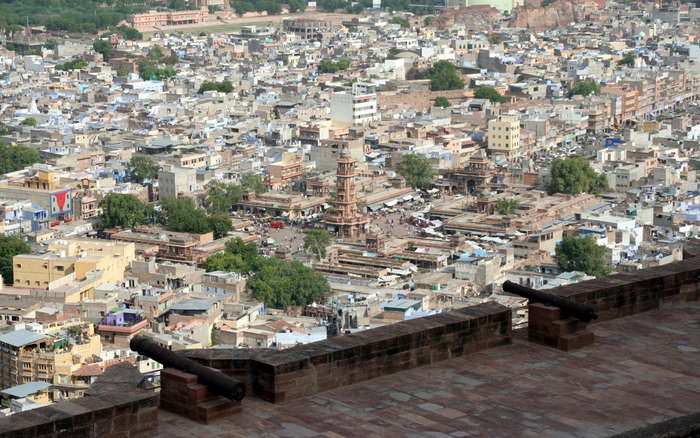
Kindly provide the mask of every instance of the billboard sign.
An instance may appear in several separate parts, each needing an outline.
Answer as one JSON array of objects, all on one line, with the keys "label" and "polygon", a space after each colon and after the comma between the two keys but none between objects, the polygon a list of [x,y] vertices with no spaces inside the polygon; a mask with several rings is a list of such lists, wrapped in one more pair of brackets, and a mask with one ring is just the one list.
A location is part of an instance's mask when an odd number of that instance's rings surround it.
[{"label": "billboard sign", "polygon": [[71,213],[72,209],[72,194],[71,190],[66,190],[50,194],[51,216],[54,216]]}]

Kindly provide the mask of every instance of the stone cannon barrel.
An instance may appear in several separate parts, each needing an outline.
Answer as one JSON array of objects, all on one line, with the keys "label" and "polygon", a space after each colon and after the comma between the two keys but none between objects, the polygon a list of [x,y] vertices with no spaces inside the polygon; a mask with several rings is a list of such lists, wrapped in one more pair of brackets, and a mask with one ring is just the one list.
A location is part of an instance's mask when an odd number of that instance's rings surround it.
[{"label": "stone cannon barrel", "polygon": [[235,379],[216,370],[205,366],[184,356],[172,351],[165,349],[145,336],[135,336],[130,342],[130,346],[131,350],[148,357],[160,363],[165,367],[174,368],[197,376],[199,382],[207,386],[209,390],[230,400],[239,401],[245,396],[245,388],[243,384]]},{"label": "stone cannon barrel", "polygon": [[540,291],[514,283],[510,281],[505,281],[502,286],[503,290],[510,293],[526,298],[531,301],[560,308],[563,313],[568,316],[574,317],[584,322],[588,322],[599,317],[591,305],[574,302],[553,294]]}]

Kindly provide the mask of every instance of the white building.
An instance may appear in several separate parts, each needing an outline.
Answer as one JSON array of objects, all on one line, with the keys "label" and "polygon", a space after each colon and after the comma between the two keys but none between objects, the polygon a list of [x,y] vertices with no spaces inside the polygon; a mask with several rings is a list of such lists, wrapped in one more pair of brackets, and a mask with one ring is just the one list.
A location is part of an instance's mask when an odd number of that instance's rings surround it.
[{"label": "white building", "polygon": [[379,120],[379,116],[377,110],[377,95],[373,85],[369,84],[354,83],[351,92],[340,92],[332,94],[331,103],[331,120],[352,125],[365,125],[373,121]]}]

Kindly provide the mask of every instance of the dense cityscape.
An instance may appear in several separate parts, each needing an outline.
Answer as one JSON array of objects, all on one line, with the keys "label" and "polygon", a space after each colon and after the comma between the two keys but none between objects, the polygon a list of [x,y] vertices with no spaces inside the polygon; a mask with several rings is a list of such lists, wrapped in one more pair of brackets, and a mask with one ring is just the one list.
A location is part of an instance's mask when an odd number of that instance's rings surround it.
[{"label": "dense cityscape", "polygon": [[152,391],[160,386],[163,364],[130,348],[132,339],[144,337],[168,351],[219,349],[277,351],[364,333],[369,330],[495,302],[507,309],[512,329],[528,326],[528,299],[503,289],[504,281],[543,292],[621,273],[633,278],[651,269],[688,259],[684,246],[699,236],[700,215],[700,5],[675,1],[471,0],[418,3],[400,1],[146,0],[25,2],[6,0],[0,2],[0,417],[84,397],[108,370],[130,364]]}]

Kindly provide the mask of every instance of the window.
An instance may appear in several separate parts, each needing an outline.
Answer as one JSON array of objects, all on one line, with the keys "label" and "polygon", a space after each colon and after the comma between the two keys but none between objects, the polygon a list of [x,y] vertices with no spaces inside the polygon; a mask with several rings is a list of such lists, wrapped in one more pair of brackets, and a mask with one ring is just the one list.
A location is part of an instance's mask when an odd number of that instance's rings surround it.
[{"label": "window", "polygon": [[16,264],[16,268],[21,269],[22,265],[20,264]]},{"label": "window", "polygon": [[64,271],[65,267],[64,269],[64,266],[56,266],[56,270],[60,271]]}]

